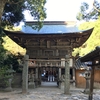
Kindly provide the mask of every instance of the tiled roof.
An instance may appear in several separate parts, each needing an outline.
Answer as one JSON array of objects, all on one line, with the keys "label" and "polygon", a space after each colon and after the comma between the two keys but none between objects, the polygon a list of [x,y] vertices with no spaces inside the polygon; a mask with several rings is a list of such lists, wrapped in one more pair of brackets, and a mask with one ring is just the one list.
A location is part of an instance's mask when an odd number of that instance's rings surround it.
[{"label": "tiled roof", "polygon": [[80,61],[80,58],[78,58],[75,63],[75,69],[82,69],[80,68],[85,69],[88,67],[86,63],[85,65],[85,63]]},{"label": "tiled roof", "polygon": [[35,34],[61,34],[68,33],[79,32],[78,28],[75,23],[76,22],[67,22],[69,23],[62,21],[57,22],[59,21],[55,22],[57,21],[50,21],[52,22],[47,21],[46,23],[45,21],[43,26],[39,31],[34,29],[31,27],[32,25],[34,27],[36,24],[36,22],[28,22],[29,25],[31,25],[31,26],[29,26],[26,24],[27,25],[22,27],[22,32],[26,33]]},{"label": "tiled roof", "polygon": [[71,27],[73,26],[69,27],[65,26],[67,25],[44,25],[39,31],[32,28],[33,27],[27,26],[23,27],[22,32],[27,33],[31,33],[44,34],[50,34],[48,33],[52,34],[56,34],[63,33],[61,34],[65,33],[68,33],[79,32],[78,28],[75,26]]},{"label": "tiled roof", "polygon": [[76,58],[75,65],[75,69],[86,69],[91,68],[88,66],[92,64],[92,62],[91,61],[83,62],[81,61],[81,57],[77,59]]}]

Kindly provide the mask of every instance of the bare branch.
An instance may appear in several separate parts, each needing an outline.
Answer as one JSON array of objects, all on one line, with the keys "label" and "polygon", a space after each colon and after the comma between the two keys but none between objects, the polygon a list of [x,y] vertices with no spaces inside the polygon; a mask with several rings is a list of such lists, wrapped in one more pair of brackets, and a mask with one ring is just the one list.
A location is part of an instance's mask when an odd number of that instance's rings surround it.
[{"label": "bare branch", "polygon": [[95,3],[95,0],[94,0],[93,4],[93,8],[97,11],[100,12],[100,11],[97,7],[96,9]]}]

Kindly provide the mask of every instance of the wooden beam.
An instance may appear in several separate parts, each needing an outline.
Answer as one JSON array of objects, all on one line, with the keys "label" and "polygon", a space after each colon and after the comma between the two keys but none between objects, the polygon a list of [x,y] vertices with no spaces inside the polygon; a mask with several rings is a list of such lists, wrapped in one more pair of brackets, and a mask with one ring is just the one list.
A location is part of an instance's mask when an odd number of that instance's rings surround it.
[{"label": "wooden beam", "polygon": [[[66,61],[68,60],[54,60],[56,59],[52,60],[48,60],[36,59],[30,59],[27,61],[32,61],[45,62],[57,62]],[[69,57],[69,59],[70,59],[70,58]]]}]

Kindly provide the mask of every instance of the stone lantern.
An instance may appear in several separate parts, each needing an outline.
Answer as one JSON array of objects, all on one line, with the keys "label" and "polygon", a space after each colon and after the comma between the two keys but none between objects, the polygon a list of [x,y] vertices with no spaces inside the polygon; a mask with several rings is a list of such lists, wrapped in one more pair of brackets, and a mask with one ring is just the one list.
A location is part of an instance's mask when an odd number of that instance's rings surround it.
[{"label": "stone lantern", "polygon": [[6,89],[4,90],[8,91],[12,91],[11,82],[12,84],[13,74],[16,72],[12,69],[12,65],[9,67],[11,68],[6,71],[7,72],[8,80],[8,85]]},{"label": "stone lantern", "polygon": [[84,74],[84,78],[86,79],[86,87],[84,91],[84,93],[89,93],[90,81],[91,74],[90,69],[91,68],[87,68],[87,69]]}]

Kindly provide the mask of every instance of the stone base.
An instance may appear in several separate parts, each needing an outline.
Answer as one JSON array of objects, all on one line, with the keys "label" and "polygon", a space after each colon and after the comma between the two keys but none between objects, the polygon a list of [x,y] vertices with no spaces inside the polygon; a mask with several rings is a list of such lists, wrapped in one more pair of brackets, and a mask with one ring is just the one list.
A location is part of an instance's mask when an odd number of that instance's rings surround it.
[{"label": "stone base", "polygon": [[88,94],[89,94],[89,89],[85,89],[83,92],[83,93]]},{"label": "stone base", "polygon": [[31,82],[30,81],[28,87],[32,89],[36,88],[35,87],[35,83]]},{"label": "stone base", "polygon": [[11,92],[13,89],[10,87],[8,87],[4,89],[4,91]]}]

